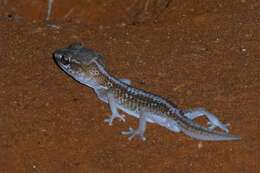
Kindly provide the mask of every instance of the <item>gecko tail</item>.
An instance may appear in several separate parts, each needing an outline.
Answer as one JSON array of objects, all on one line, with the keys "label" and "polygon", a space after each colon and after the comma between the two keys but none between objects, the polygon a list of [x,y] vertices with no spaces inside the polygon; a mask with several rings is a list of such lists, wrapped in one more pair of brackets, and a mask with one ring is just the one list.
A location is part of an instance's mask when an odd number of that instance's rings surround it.
[{"label": "gecko tail", "polygon": [[182,132],[187,135],[194,139],[198,140],[211,141],[227,141],[240,140],[241,138],[241,137],[237,135],[233,135],[225,132],[220,132],[208,130],[207,128],[203,128],[197,129],[198,128],[190,129],[186,129],[182,128]]},{"label": "gecko tail", "polygon": [[202,126],[193,121],[190,120],[184,117],[180,127],[180,130],[185,134],[189,136],[194,139],[208,141],[228,141],[239,140],[242,138],[239,136],[230,134],[226,132],[215,131]]}]

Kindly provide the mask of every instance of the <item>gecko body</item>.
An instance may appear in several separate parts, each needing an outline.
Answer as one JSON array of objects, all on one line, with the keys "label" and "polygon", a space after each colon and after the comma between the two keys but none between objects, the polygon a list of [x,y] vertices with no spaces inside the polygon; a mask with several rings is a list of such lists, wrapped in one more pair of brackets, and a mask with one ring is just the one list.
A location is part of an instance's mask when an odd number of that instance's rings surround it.
[{"label": "gecko body", "polygon": [[[77,81],[93,89],[100,100],[108,104],[112,113],[113,114],[104,121],[112,125],[114,119],[117,118],[125,122],[125,116],[120,114],[118,110],[120,110],[139,119],[139,124],[137,129],[129,128],[129,131],[123,131],[122,135],[128,135],[130,139],[138,135],[141,139],[145,140],[144,133],[146,128],[147,122],[158,124],[174,132],[181,132],[195,139],[212,141],[229,140],[240,140],[239,136],[229,134],[228,124],[224,124],[213,114],[202,108],[198,108],[190,110],[184,110],[179,108],[168,100],[160,96],[144,91],[144,90],[133,87],[128,79],[119,79],[111,75],[105,66],[103,56],[91,49],[86,48],[77,43],[64,48],[56,50],[53,55],[56,62],[60,68]],[[207,116],[209,127],[205,127],[195,122],[194,119],[201,116]],[[221,130],[216,130],[217,127]]]}]

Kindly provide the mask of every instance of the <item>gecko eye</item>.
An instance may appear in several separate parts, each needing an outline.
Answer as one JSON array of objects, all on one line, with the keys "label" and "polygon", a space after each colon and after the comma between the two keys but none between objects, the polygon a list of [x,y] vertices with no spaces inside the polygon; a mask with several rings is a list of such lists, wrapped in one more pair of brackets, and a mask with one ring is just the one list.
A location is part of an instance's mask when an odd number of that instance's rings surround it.
[{"label": "gecko eye", "polygon": [[70,62],[70,57],[64,56],[64,54],[61,58],[61,63],[64,65],[68,65]]}]

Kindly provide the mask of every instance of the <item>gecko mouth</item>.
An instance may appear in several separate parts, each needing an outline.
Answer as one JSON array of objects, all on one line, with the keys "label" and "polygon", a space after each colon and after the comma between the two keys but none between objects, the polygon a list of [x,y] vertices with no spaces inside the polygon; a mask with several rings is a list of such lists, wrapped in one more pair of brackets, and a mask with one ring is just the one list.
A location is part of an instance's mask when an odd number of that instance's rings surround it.
[{"label": "gecko mouth", "polygon": [[81,71],[79,67],[78,69],[77,66],[75,68],[75,64],[70,64],[70,63],[66,65],[65,65],[59,61],[58,63],[61,68],[64,72],[68,74],[73,78],[78,81],[82,83],[83,81],[86,82],[92,81],[91,80],[91,78],[86,78],[88,77],[84,74],[85,73]]}]

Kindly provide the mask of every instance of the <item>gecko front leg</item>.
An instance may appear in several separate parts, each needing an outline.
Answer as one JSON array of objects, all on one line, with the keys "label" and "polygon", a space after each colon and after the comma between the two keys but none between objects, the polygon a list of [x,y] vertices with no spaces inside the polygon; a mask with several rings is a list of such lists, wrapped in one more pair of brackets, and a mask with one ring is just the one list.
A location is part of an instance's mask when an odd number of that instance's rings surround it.
[{"label": "gecko front leg", "polygon": [[114,97],[112,93],[109,92],[107,93],[108,103],[112,113],[112,115],[111,115],[103,121],[108,122],[109,125],[111,126],[113,122],[113,121],[115,118],[119,118],[121,121],[125,122],[125,118],[124,118],[125,116],[124,115],[120,115],[118,111]]},{"label": "gecko front leg", "polygon": [[[106,103],[108,103],[107,90],[107,88],[103,87],[95,87],[94,90],[97,95],[98,98],[102,101]],[[131,80],[125,78],[121,78],[120,81],[128,85],[131,85]]]},{"label": "gecko front leg", "polygon": [[129,127],[129,131],[125,131],[121,132],[121,134],[130,136],[127,138],[130,140],[136,136],[138,136],[144,141],[147,139],[144,137],[144,133],[146,128],[146,122],[147,114],[145,113],[142,112],[144,111],[141,111],[139,119],[139,124],[137,129],[132,129],[134,128]]}]

